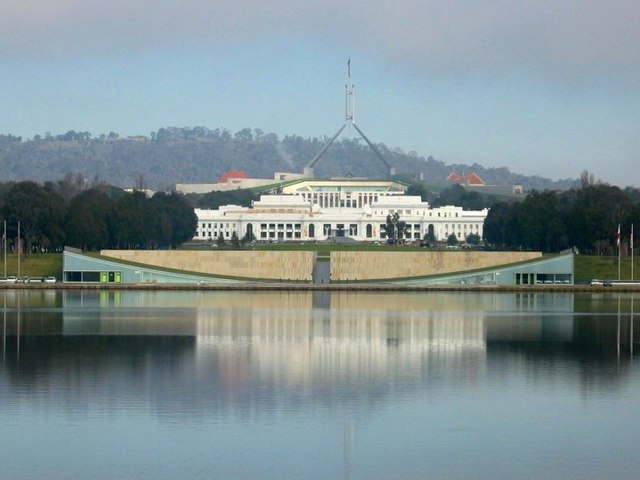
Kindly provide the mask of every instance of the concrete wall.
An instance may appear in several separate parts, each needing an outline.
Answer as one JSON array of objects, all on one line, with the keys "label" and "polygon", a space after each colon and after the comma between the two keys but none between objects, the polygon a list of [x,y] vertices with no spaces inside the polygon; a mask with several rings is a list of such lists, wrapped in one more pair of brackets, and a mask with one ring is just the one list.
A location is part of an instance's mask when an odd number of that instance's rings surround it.
[{"label": "concrete wall", "polygon": [[100,254],[116,259],[165,268],[230,277],[237,277],[274,280],[311,281],[315,255],[315,252],[301,251],[174,251],[155,250],[151,251],[139,250],[103,250]]},{"label": "concrete wall", "polygon": [[442,275],[454,272],[466,271],[492,267],[539,258],[543,255],[539,252],[488,252],[466,251],[427,251],[423,252],[331,252],[331,281],[342,281],[386,279],[427,276],[430,275]]},{"label": "concrete wall", "polygon": [[[301,251],[186,251],[105,250],[100,253],[111,258],[159,267],[191,272],[229,277],[311,282],[315,256],[315,252]],[[359,281],[393,279],[440,275],[499,266],[512,263],[541,258],[541,252],[487,252],[465,251],[444,251],[400,252],[331,252],[331,281]]]}]

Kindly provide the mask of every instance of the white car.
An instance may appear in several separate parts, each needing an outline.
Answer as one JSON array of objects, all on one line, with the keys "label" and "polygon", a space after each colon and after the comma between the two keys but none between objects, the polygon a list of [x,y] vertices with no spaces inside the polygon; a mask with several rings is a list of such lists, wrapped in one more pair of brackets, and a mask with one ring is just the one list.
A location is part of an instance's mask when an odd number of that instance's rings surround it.
[{"label": "white car", "polygon": [[57,281],[56,277],[52,276],[47,276],[49,277],[45,277],[44,280],[45,283],[56,283]]}]

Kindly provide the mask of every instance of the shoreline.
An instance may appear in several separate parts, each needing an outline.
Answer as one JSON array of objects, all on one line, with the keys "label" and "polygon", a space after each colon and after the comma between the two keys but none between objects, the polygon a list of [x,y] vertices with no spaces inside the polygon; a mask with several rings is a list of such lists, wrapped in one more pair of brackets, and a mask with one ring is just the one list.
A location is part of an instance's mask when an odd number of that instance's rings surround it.
[{"label": "shoreline", "polygon": [[464,292],[540,292],[566,293],[585,292],[598,293],[613,292],[640,292],[640,284],[613,285],[609,286],[584,284],[585,285],[418,285],[382,284],[347,284],[343,283],[329,284],[259,283],[227,284],[162,284],[158,283],[124,284],[66,283],[16,283],[12,284],[0,284],[0,290],[66,290],[145,291],[334,291],[357,292],[420,292],[441,291]]}]

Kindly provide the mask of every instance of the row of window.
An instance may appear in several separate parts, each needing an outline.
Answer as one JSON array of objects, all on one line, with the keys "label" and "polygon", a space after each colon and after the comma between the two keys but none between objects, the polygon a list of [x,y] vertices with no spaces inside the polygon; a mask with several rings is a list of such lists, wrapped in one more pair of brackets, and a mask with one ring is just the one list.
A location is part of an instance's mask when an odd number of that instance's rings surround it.
[{"label": "row of window", "polygon": [[286,228],[288,230],[294,229],[297,230],[301,230],[302,226],[303,225],[299,223],[293,224],[290,223],[286,224],[281,223],[277,224],[273,223],[268,224],[264,223],[261,223],[259,227],[263,230],[273,230],[275,229],[282,230]]},{"label": "row of window", "polygon": [[[420,210],[415,212],[415,215],[412,214],[413,211],[409,209],[401,210],[403,209],[397,210],[390,209],[386,212],[390,215],[392,215],[397,212],[399,215],[412,216],[426,216],[433,217],[435,216],[433,211]],[[444,218],[459,218],[459,212],[437,212],[437,217]],[[379,215],[383,215],[386,213],[382,210],[378,211],[375,211],[375,214]]]},{"label": "row of window", "polygon": [[[302,231],[303,225],[299,223],[260,223],[257,233],[253,231],[253,224],[248,224],[248,230],[260,238],[265,239],[289,238],[294,239],[302,238]],[[322,224],[322,236],[358,236],[358,224],[339,224]],[[209,228],[206,223],[202,223],[198,236],[202,238],[217,238],[221,236],[225,238],[230,238],[234,229],[229,226],[235,227],[235,223],[218,224],[225,230],[215,228],[217,223],[209,224],[214,226]],[[445,237],[449,236],[450,232],[460,235],[469,231],[479,232],[479,224],[444,224]],[[428,232],[428,228],[423,230],[423,225],[419,223],[407,224],[407,238],[413,238],[418,239]],[[307,236],[313,239],[316,235],[316,224],[309,224]],[[366,224],[365,238],[373,238],[373,224]],[[381,222],[379,229],[381,238],[386,238],[384,231],[387,225]]]}]

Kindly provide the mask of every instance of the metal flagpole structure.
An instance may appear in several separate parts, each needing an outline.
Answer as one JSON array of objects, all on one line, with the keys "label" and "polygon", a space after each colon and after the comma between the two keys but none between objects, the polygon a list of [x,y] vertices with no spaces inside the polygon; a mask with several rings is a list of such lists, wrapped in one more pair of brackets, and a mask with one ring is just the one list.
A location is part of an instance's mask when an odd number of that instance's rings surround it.
[{"label": "metal flagpole structure", "polygon": [[391,166],[378,149],[355,123],[355,107],[354,103],[355,89],[351,76],[351,60],[349,56],[347,63],[347,83],[345,86],[345,122],[335,134],[324,145],[320,151],[308,164],[304,169],[304,176],[307,178],[313,178],[314,174],[314,167],[329,148],[347,126],[353,126],[357,132],[387,169],[387,173],[391,176],[395,176],[395,167]]},{"label": "metal flagpole structure", "polygon": [[631,260],[631,280],[634,281],[634,249],[633,240],[634,242],[633,235],[634,226],[632,223],[631,228],[630,238]]},{"label": "metal flagpole structure", "polygon": [[20,228],[20,221],[18,221],[17,239],[18,247],[18,260],[17,267],[18,277],[22,276],[21,275],[21,268],[20,270],[21,264],[20,265],[21,255],[21,249]]},{"label": "metal flagpole structure", "polygon": [[620,253],[621,247],[620,249],[621,244],[620,229],[620,224],[618,224],[617,237],[618,260],[618,280],[621,280],[621,251]]},{"label": "metal flagpole structure", "polygon": [[7,250],[6,245],[7,241],[6,222],[4,219],[3,224],[3,248],[4,270],[4,278],[8,277],[7,276]]}]

